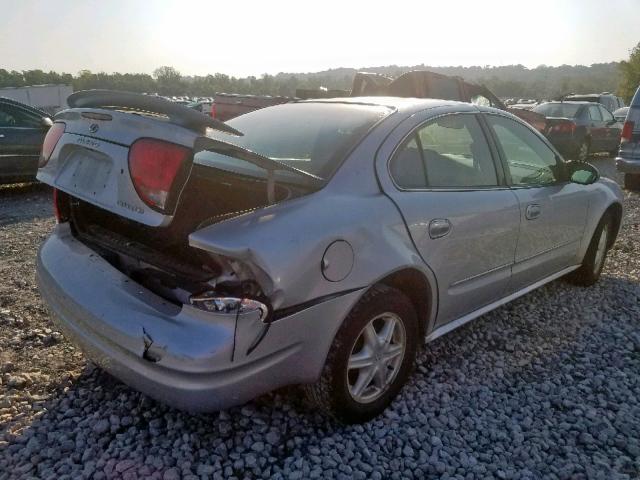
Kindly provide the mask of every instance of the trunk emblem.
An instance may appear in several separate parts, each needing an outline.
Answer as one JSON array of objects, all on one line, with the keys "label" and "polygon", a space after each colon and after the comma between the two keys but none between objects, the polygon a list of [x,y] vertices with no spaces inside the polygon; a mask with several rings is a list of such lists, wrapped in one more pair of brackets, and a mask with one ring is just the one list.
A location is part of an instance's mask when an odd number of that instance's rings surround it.
[{"label": "trunk emblem", "polygon": [[90,125],[89,128],[90,133],[96,133],[99,129],[99,125],[95,123],[94,123]]}]

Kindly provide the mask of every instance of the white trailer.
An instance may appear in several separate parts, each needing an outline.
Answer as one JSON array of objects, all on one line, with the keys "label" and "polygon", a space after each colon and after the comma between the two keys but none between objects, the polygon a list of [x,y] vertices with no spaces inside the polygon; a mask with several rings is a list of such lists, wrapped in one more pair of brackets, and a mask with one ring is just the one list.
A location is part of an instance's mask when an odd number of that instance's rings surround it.
[{"label": "white trailer", "polygon": [[46,111],[53,114],[67,107],[67,98],[73,91],[72,86],[61,84],[49,84],[45,85],[39,85],[19,87],[10,87],[0,88],[0,97],[6,97]]}]

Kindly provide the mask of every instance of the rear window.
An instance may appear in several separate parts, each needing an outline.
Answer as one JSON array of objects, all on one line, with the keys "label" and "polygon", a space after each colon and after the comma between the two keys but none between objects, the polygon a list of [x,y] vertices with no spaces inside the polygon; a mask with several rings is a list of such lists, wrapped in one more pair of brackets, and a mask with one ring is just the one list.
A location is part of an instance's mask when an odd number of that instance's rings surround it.
[{"label": "rear window", "polygon": [[[325,179],[329,178],[337,168],[351,148],[360,141],[373,126],[392,111],[389,107],[351,104],[345,103],[291,103],[257,110],[235,118],[226,123],[244,133],[241,138],[219,132],[211,134],[213,138],[234,144]],[[234,170],[236,166],[245,173],[252,174],[263,170],[243,161],[220,154],[206,151],[196,154],[196,160],[204,160],[206,164],[221,168]]]},{"label": "rear window", "polygon": [[577,114],[581,107],[582,106],[578,104],[562,103],[547,103],[537,106],[531,110],[541,114],[547,117],[551,117],[574,118]]}]

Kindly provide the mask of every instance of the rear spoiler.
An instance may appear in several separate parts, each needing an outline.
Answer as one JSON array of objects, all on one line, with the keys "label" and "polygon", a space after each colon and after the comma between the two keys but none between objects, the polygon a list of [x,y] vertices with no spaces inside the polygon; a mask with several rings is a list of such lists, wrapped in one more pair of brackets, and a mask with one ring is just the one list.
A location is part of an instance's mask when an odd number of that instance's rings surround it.
[{"label": "rear spoiler", "polygon": [[121,109],[137,112],[159,114],[168,117],[170,123],[204,134],[207,127],[237,136],[243,136],[241,132],[229,126],[223,122],[205,115],[195,110],[157,96],[145,95],[135,93],[96,89],[79,91],[70,95],[67,100],[69,107],[74,108],[98,108]]}]

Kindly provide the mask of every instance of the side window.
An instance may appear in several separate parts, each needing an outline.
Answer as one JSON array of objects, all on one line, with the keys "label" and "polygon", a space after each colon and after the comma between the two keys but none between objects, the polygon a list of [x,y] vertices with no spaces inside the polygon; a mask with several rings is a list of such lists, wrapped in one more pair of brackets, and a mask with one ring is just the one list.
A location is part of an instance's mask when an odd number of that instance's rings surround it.
[{"label": "side window", "polygon": [[592,105],[589,105],[588,110],[590,119],[596,121],[602,121],[602,115],[601,117],[599,106],[596,104]]},{"label": "side window", "polygon": [[40,125],[40,119],[35,116],[29,114],[23,110],[9,105],[4,105],[0,104],[0,127],[21,127],[38,128]]},{"label": "side window", "polygon": [[600,112],[604,121],[607,122],[613,121],[614,117],[613,116],[607,109],[601,106],[600,109],[601,112]]},{"label": "side window", "polygon": [[405,188],[466,188],[496,186],[498,182],[494,163],[484,135],[475,115],[455,114],[441,117],[419,128],[415,134],[392,159],[390,167],[391,175],[398,186]]},{"label": "side window", "polygon": [[529,128],[509,118],[495,115],[487,115],[487,119],[495,134],[505,156],[513,185],[526,186],[555,184],[560,178],[557,159],[555,153]]}]

